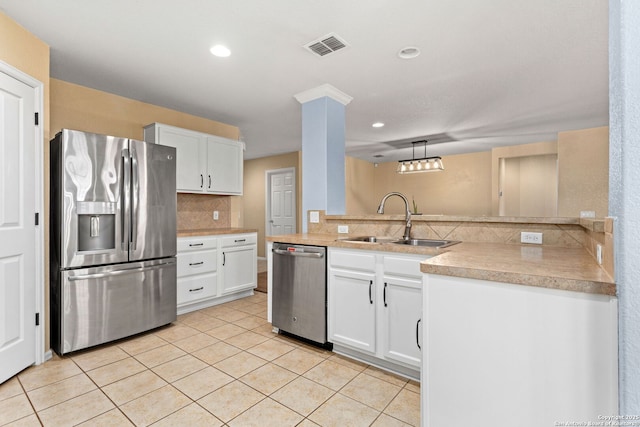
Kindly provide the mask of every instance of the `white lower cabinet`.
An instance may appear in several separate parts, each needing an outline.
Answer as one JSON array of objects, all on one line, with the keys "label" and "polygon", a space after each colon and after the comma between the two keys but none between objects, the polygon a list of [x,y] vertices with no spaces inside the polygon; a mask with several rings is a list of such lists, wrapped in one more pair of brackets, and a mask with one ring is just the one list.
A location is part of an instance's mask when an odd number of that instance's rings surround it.
[{"label": "white lower cabinet", "polygon": [[421,293],[422,283],[414,280],[385,276],[384,280],[384,305],[383,314],[385,326],[382,352],[385,358],[419,367],[421,359],[420,327],[422,314]]},{"label": "white lower cabinet", "polygon": [[421,355],[419,337],[421,329],[422,303],[422,276],[419,265],[428,256],[338,249],[329,248],[328,295],[328,329],[329,339],[334,345],[334,351],[416,378],[419,374]]},{"label": "white lower cabinet", "polygon": [[375,355],[376,347],[376,307],[373,300],[375,273],[332,269],[329,278],[329,282],[331,287],[329,305],[329,320],[330,318],[329,338],[331,342],[343,344]]},{"label": "white lower cabinet", "polygon": [[225,237],[221,239],[221,246],[222,262],[221,267],[222,279],[221,294],[224,295],[244,290],[253,290],[257,285],[257,238],[255,233],[250,234],[244,234]]},{"label": "white lower cabinet", "polygon": [[615,297],[489,281],[428,274],[424,276],[423,300],[425,317],[422,371],[422,427],[516,425],[524,427],[563,425],[604,425],[601,417],[618,413],[617,388],[617,301]]},{"label": "white lower cabinet", "polygon": [[[178,305],[189,303],[203,299],[215,297],[217,293],[217,282],[218,278],[217,267],[217,249],[203,249],[197,250],[179,252],[177,256],[177,297]],[[206,242],[215,246],[217,239],[208,239]]]},{"label": "white lower cabinet", "polygon": [[[214,305],[251,295],[257,283],[257,270],[256,233],[248,233],[234,235],[179,237],[177,244],[177,312],[181,314]],[[242,245],[233,247],[233,243]]]}]

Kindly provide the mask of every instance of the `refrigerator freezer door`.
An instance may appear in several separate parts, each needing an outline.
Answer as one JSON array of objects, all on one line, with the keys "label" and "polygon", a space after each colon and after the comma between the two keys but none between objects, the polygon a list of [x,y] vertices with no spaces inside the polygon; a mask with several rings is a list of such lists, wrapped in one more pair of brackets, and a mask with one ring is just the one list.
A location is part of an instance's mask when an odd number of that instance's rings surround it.
[{"label": "refrigerator freezer door", "polygon": [[54,267],[67,268],[124,262],[128,261],[128,250],[123,230],[122,182],[123,172],[123,164],[122,151],[127,149],[128,139],[119,138],[64,129],[51,143],[51,189],[52,243],[52,260]]},{"label": "refrigerator freezer door", "polygon": [[176,209],[177,205],[176,180],[176,148],[134,140],[130,140],[129,148],[131,159],[131,238],[129,259],[133,261],[165,257],[176,255]]},{"label": "refrigerator freezer door", "polygon": [[61,271],[60,284],[51,296],[52,302],[52,346],[59,355],[132,335],[176,321],[176,264],[175,257],[161,260],[131,263],[102,267]]}]

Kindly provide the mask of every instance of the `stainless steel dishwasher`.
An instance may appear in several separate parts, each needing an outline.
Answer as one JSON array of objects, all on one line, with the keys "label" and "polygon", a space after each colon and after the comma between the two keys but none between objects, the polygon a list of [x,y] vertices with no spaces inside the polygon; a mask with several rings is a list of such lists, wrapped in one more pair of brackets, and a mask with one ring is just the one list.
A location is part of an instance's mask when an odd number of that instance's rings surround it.
[{"label": "stainless steel dishwasher", "polygon": [[300,245],[281,243],[273,243],[273,266],[272,325],[282,331],[323,345],[327,345],[327,291],[326,268],[326,247]]}]

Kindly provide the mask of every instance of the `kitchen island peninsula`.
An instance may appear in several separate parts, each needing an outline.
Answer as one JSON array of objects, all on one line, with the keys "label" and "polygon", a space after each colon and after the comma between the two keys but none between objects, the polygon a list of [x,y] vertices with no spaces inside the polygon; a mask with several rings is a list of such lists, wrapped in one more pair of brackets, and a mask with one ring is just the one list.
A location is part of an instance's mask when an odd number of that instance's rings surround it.
[{"label": "kitchen island peninsula", "polygon": [[[266,241],[325,246],[330,252],[328,312],[330,336],[333,322],[347,317],[332,318],[332,286],[349,286],[354,290],[340,295],[355,297],[360,291],[371,301],[368,319],[373,326],[372,339],[339,340],[338,352],[359,359],[406,376],[415,377],[408,341],[418,348],[422,401],[422,422],[424,426],[455,425],[511,425],[536,426],[568,421],[579,422],[597,421],[598,416],[617,413],[617,302],[613,271],[613,223],[612,219],[456,217],[434,216],[413,217],[412,237],[457,240],[462,242],[440,249],[390,243],[402,236],[405,218],[399,215],[326,216],[320,211],[320,222],[309,226],[309,233],[268,237]],[[421,300],[418,322],[400,321],[406,330],[398,332],[388,321],[392,295],[389,279],[399,279],[404,297],[397,299],[406,304],[416,297]],[[415,267],[408,263],[392,272],[385,265],[398,266],[404,256],[424,258],[417,264],[421,278],[417,289]],[[542,233],[543,245],[520,244],[520,232]],[[332,281],[331,259],[341,260],[335,271],[347,280]],[[377,236],[376,242],[343,240],[354,236]],[[337,226],[348,226],[349,234],[337,233]],[[350,338],[368,337],[359,330]],[[496,421],[495,414],[503,414],[505,422]],[[412,307],[401,309],[411,318]],[[398,335],[407,343],[392,342]],[[366,254],[375,254],[368,266]],[[368,285],[358,287],[354,278]],[[349,269],[343,264],[357,260]]]}]

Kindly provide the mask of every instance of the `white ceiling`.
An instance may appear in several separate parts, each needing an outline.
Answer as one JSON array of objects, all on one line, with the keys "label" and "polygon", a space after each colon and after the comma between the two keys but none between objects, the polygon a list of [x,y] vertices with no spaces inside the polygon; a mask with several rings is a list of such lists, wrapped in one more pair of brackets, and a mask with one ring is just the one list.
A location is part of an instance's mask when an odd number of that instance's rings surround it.
[{"label": "white ceiling", "polygon": [[[388,141],[431,139],[437,141],[456,140],[427,147],[428,156],[488,150],[495,146],[554,140],[558,131],[608,125],[608,12],[606,0],[270,0],[55,0],[0,0],[0,10],[51,46],[51,77],[238,126],[246,145],[246,159],[299,150],[301,146],[301,107],[293,95],[327,83],[353,97],[346,109],[346,153],[374,162],[412,158],[411,148],[399,149]],[[333,31],[350,46],[326,57],[316,57],[301,46]],[[210,46],[225,43],[233,52],[229,58],[216,58],[209,53]],[[397,52],[407,46],[417,46],[422,54],[413,60],[398,59]],[[370,127],[377,120],[387,124],[381,129]]]}]

